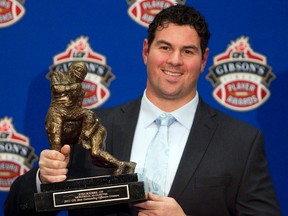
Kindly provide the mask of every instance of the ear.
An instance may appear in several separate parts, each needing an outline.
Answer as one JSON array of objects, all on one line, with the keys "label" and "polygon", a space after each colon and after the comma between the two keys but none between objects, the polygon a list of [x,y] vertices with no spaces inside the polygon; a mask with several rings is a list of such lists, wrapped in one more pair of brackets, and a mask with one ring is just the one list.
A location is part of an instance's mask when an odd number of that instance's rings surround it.
[{"label": "ear", "polygon": [[142,54],[143,60],[145,64],[147,64],[148,52],[148,40],[146,39],[144,39],[143,43]]},{"label": "ear", "polygon": [[206,48],[201,62],[200,72],[202,73],[204,71],[207,61],[209,54],[209,48]]}]

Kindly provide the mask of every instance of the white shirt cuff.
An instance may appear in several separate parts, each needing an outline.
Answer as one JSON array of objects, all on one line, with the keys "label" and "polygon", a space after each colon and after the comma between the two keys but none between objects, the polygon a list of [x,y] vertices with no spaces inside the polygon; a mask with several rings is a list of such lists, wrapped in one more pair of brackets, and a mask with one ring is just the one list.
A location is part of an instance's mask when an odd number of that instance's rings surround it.
[{"label": "white shirt cuff", "polygon": [[39,175],[40,170],[39,168],[36,174],[36,185],[37,193],[40,193],[41,191],[41,189],[40,184],[41,186],[41,181]]}]

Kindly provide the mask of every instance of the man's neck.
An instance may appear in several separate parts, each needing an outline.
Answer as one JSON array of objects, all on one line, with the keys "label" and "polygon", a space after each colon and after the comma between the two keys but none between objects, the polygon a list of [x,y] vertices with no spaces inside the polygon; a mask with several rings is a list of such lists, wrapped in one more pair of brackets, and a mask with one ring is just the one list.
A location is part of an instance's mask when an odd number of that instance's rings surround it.
[{"label": "man's neck", "polygon": [[146,91],[146,95],[150,102],[152,103],[160,109],[166,112],[172,112],[180,108],[191,101],[195,96],[196,94],[196,92],[186,97],[179,98],[159,97],[156,96],[152,94],[148,94],[150,93]]}]

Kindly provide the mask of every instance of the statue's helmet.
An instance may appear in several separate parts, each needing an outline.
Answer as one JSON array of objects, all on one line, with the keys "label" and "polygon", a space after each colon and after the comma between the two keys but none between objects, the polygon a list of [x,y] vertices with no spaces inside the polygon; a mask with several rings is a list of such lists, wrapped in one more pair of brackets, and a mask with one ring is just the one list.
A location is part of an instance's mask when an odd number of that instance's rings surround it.
[{"label": "statue's helmet", "polygon": [[76,77],[82,81],[84,80],[87,74],[88,69],[87,68],[84,62],[74,62],[69,68],[70,73],[71,73]]}]

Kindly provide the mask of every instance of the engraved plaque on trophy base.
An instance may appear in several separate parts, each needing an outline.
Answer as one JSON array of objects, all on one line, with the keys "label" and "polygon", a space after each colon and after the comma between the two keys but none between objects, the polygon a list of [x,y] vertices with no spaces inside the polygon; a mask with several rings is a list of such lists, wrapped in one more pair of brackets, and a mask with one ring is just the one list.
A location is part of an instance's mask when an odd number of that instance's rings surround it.
[{"label": "engraved plaque on trophy base", "polygon": [[74,179],[63,182],[47,184],[42,184],[41,187],[42,192],[34,194],[35,205],[36,211],[40,212],[43,211],[48,211],[79,208],[94,207],[124,203],[145,201],[144,182],[138,182],[137,174],[125,174],[127,175],[94,177],[88,178]]}]

